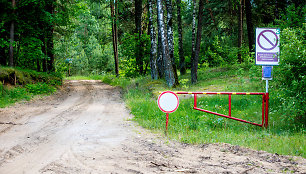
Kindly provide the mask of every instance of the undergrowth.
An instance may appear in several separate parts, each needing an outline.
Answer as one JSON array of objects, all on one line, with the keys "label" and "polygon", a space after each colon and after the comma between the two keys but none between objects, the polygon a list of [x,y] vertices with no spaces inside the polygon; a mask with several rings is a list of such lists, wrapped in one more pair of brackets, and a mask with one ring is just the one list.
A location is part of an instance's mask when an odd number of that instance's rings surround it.
[{"label": "undergrowth", "polygon": [[[179,108],[169,116],[169,126],[167,134],[169,138],[177,140],[184,143],[198,144],[211,143],[228,143],[265,151],[286,155],[292,155],[306,157],[306,145],[305,131],[304,127],[296,124],[283,117],[279,104],[280,100],[279,92],[272,79],[270,82],[269,94],[270,92],[269,127],[267,129],[217,116],[192,109],[193,105],[193,97],[190,95],[181,95]],[[109,75],[103,77],[102,81],[109,84],[122,87],[124,91],[124,100],[134,116],[134,120],[144,127],[162,133],[165,129],[165,113],[159,110],[157,103],[157,99],[160,91],[172,90],[173,91],[192,91],[233,92],[265,92],[265,82],[261,80],[261,67],[249,65],[244,66],[237,66],[214,68],[210,68],[199,70],[199,82],[195,85],[191,85],[189,79],[190,74],[179,76],[180,86],[175,89],[170,89],[165,86],[163,80],[152,81],[149,76],[130,79],[124,78],[119,78]],[[261,124],[262,116],[262,96],[256,96],[246,95],[242,96],[236,95],[232,97],[232,116]],[[201,95],[198,101],[198,107],[215,112],[227,115],[228,111],[228,95]]]},{"label": "undergrowth", "polygon": [[62,84],[62,78],[60,74],[54,73],[50,73],[38,72],[31,70],[26,70],[18,68],[4,67],[0,67],[0,108],[6,107],[11,105],[19,101],[26,100],[30,100],[33,96],[38,95],[49,95],[55,92],[58,86]]}]

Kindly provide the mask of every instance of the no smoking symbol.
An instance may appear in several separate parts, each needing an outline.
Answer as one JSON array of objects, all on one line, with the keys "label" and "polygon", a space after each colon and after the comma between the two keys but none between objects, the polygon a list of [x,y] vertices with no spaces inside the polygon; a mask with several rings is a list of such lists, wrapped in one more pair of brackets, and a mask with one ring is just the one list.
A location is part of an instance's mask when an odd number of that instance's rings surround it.
[{"label": "no smoking symbol", "polygon": [[259,34],[257,38],[257,42],[259,46],[260,47],[264,50],[268,50],[266,51],[273,50],[278,44],[278,37],[275,32],[274,32],[270,30],[265,30],[263,31]]}]

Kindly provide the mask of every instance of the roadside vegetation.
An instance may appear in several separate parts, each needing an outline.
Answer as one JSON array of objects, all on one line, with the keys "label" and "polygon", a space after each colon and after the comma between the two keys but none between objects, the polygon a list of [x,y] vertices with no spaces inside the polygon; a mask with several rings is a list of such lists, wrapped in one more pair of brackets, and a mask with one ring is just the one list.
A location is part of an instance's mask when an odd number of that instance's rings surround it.
[{"label": "roadside vegetation", "polygon": [[[300,0],[260,1],[206,1],[202,0],[174,1],[167,0],[163,4],[161,0],[112,1],[79,0],[72,3],[68,1],[44,0],[39,4],[37,0],[13,1],[1,1],[0,44],[0,101],[0,107],[4,107],[21,100],[28,100],[35,94],[52,94],[62,82],[62,76],[67,76],[69,80],[90,79],[101,80],[106,83],[122,87],[124,91],[124,98],[136,121],[142,126],[155,131],[164,131],[165,115],[158,109],[156,101],[160,91],[170,90],[175,91],[200,91],[265,92],[265,84],[261,79],[261,66],[254,66],[255,48],[255,28],[280,28],[279,48],[279,65],[273,68],[273,79],[269,84],[270,97],[269,128],[267,129],[192,110],[192,98],[187,95],[181,97],[181,102],[178,110],[170,116],[168,137],[186,143],[198,144],[220,142],[229,143],[280,154],[296,155],[305,157],[306,88],[306,9],[305,2]],[[261,119],[261,96],[232,96],[232,116],[260,123]],[[202,95],[198,102],[199,107],[223,114],[227,114],[227,96]]]},{"label": "roadside vegetation", "polygon": [[2,108],[13,104],[19,101],[26,100],[30,100],[33,96],[38,95],[49,95],[55,92],[58,86],[62,85],[62,79],[61,74],[57,73],[50,73],[38,72],[31,70],[26,70],[18,68],[4,67],[0,67],[0,107]]},{"label": "roadside vegetation", "polygon": [[[279,82],[280,78],[275,75],[273,80],[270,83],[270,92],[269,125],[267,129],[206,113],[191,109],[193,106],[193,99],[191,95],[180,95],[180,104],[178,110],[169,115],[169,125],[167,135],[170,139],[174,139],[183,143],[194,144],[217,143],[229,143],[233,145],[237,145],[284,155],[290,155],[306,157],[306,147],[305,128],[302,124],[295,121],[289,115],[285,115],[286,108],[282,108],[281,100],[283,100],[282,91],[279,87]],[[261,81],[261,66],[250,65],[238,65],[226,66],[215,68],[203,68],[199,70],[199,82],[195,85],[191,85],[189,78],[190,72],[180,77],[180,87],[173,89],[168,88],[162,80],[158,80],[152,81],[149,76],[130,79],[122,77],[117,79],[115,76],[104,76],[102,81],[109,84],[122,87],[124,91],[124,98],[134,117],[133,120],[142,126],[160,134],[164,134],[166,114],[159,110],[157,103],[157,99],[160,91],[172,90],[173,91],[197,91],[228,92],[265,92],[265,81]],[[240,96],[236,95],[232,97],[232,116],[261,124],[261,108],[262,97],[249,95],[245,96]],[[201,95],[198,101],[198,107],[223,114],[228,114],[228,97],[217,95]],[[279,67],[275,67],[275,72]]]}]

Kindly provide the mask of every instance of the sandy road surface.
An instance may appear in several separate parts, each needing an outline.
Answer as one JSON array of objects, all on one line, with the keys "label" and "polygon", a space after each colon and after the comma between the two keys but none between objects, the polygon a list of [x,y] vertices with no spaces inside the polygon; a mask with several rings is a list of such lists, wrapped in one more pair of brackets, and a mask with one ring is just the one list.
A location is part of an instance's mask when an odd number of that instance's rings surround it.
[{"label": "sandy road surface", "polygon": [[131,116],[120,97],[120,89],[103,84],[98,81],[67,81],[63,90],[55,95],[36,100],[0,110],[0,174],[24,174],[22,173],[33,174],[37,173],[50,174],[124,173],[254,173],[284,173],[289,172],[306,173],[306,162],[304,158],[281,156],[260,151],[256,151],[226,144],[210,144],[198,146],[184,145],[176,142],[168,141],[164,138],[153,134],[137,126],[129,120]]}]

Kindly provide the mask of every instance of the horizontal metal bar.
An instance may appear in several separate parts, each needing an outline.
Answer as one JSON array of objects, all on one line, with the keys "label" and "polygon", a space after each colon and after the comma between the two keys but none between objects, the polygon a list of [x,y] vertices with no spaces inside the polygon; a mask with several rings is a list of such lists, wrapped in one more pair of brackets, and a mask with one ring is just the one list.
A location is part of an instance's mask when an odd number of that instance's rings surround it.
[{"label": "horizontal metal bar", "polygon": [[173,93],[180,94],[201,94],[216,95],[265,95],[265,93],[257,92],[188,92],[178,91]]},{"label": "horizontal metal bar", "polygon": [[263,125],[261,124],[259,124],[251,122],[237,118],[225,115],[210,111],[202,109],[195,107],[193,107],[193,109],[201,111],[212,114],[220,116],[231,119],[246,123],[252,124],[258,126],[263,127]]}]

